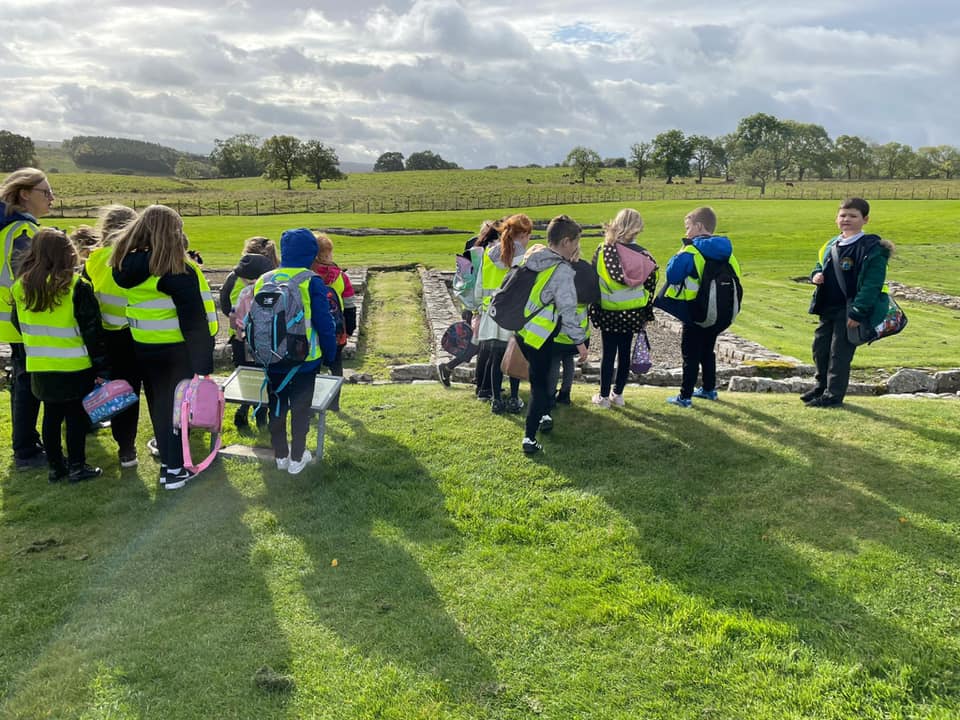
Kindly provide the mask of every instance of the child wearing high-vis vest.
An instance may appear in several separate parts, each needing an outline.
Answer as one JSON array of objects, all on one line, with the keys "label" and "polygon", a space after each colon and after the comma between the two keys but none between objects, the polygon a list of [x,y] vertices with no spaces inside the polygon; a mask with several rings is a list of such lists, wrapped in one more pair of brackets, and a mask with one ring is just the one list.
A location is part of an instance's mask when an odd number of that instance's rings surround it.
[{"label": "child wearing high-vis vest", "polygon": [[[251,286],[262,275],[278,266],[279,260],[275,243],[266,237],[256,236],[250,238],[245,242],[242,256],[234,268],[225,279],[220,292],[220,310],[227,318],[241,322],[243,318],[231,318],[241,293],[246,287]],[[243,339],[239,337],[231,322],[228,341],[232,355],[232,361],[235,368],[248,363]],[[234,421],[236,428],[241,429],[249,427],[248,414],[252,404],[241,403],[235,412]],[[264,405],[255,415],[257,427],[262,428],[268,425],[268,410]]]},{"label": "child wearing high-vis vest", "polygon": [[143,384],[160,458],[160,483],[167,491],[181,488],[195,475],[184,467],[181,441],[173,426],[173,408],[176,385],[182,380],[212,373],[214,340],[218,327],[217,313],[209,286],[201,271],[187,256],[187,242],[180,216],[168,206],[153,205],[146,208],[138,218],[121,231],[109,261],[116,284],[126,291],[126,313],[134,343],[135,355],[143,374]]},{"label": "child wearing high-vis vest", "polygon": [[531,397],[525,424],[525,432],[521,445],[524,454],[533,454],[543,449],[537,439],[538,429],[547,432],[553,428],[553,421],[548,412],[553,389],[550,385],[550,370],[554,352],[554,338],[558,332],[565,333],[570,338],[581,363],[587,359],[586,332],[577,320],[577,298],[574,267],[569,263],[579,253],[581,227],[565,214],[552,219],[547,228],[547,248],[530,256],[524,266],[538,273],[528,304],[539,309],[516,334],[520,349],[528,362]]},{"label": "child wearing high-vis vest", "polygon": [[[337,353],[335,327],[327,296],[327,288],[320,276],[313,274],[301,284],[301,296],[309,299],[304,304],[308,346],[312,354],[290,374],[290,368],[282,365],[268,368],[270,396],[270,432],[277,468],[293,475],[299,474],[314,458],[306,446],[306,438],[312,413],[311,408],[315,378],[322,364],[332,364]],[[317,239],[308,228],[285,230],[281,237],[281,256],[280,267],[258,280],[254,287],[255,296],[267,276],[286,281],[311,268],[317,254]],[[286,432],[287,413],[291,416],[289,441]]]},{"label": "child wearing high-vis vest", "polygon": [[[348,275],[338,266],[333,257],[333,242],[325,233],[315,233],[318,249],[318,253],[311,269],[321,277],[328,288],[335,290],[339,298],[341,312],[343,316],[343,336],[337,338],[337,351],[333,363],[327,363],[333,376],[343,376],[343,351],[347,341],[356,329],[356,304],[355,291]],[[331,410],[339,411],[340,390],[329,406]]]},{"label": "child wearing high-vis vest", "polygon": [[[123,205],[111,205],[101,208],[94,234],[98,239],[96,244],[91,250],[83,267],[82,275],[93,287],[99,306],[112,379],[120,379],[128,381],[135,394],[139,396],[142,385],[141,371],[136,360],[133,340],[126,317],[126,292],[114,282],[111,268],[108,263],[113,251],[113,244],[119,232],[137,217],[136,211]],[[138,463],[137,452],[135,444],[139,417],[139,404],[134,404],[111,418],[111,433],[118,446],[118,457],[121,468],[135,468]]]},{"label": "child wearing high-vis vest", "polygon": [[[74,483],[89,480],[101,475],[101,468],[86,465],[85,441],[90,422],[82,403],[83,397],[94,388],[96,381],[107,377],[107,362],[99,309],[92,287],[75,273],[79,259],[76,249],[64,233],[51,227],[38,231],[24,257],[20,274],[11,291],[15,305],[12,321],[22,335],[32,392],[43,404],[42,437],[47,456],[50,483],[65,480]],[[66,424],[67,458],[63,456],[61,433]]]}]

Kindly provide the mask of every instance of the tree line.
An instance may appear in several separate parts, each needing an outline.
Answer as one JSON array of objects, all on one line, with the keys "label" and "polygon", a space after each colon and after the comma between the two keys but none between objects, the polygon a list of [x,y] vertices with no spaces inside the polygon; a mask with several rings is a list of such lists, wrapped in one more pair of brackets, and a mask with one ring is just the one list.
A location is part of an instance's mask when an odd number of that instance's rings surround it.
[{"label": "tree line", "polygon": [[883,179],[936,178],[951,179],[960,173],[960,149],[948,145],[926,146],[915,149],[899,142],[873,143],[853,135],[841,135],[833,140],[822,126],[777,118],[763,112],[741,119],[733,133],[714,138],[701,135],[686,135],[677,128],[659,134],[651,140],[631,144],[629,158],[609,158],[603,161],[597,152],[582,146],[575,147],[566,157],[564,164],[574,169],[581,182],[598,174],[603,167],[632,167],[640,184],[645,177],[660,176],[669,184],[677,178],[695,176],[697,184],[708,176],[722,178],[729,182],[736,178],[759,186],[762,195],[769,181],[801,181],[812,178]]}]

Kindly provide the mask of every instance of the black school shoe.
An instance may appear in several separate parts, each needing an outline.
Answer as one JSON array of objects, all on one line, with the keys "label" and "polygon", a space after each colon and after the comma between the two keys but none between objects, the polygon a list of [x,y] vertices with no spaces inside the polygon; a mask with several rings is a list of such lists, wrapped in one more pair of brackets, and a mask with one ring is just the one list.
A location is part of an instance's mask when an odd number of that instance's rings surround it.
[{"label": "black school shoe", "polygon": [[91,466],[85,463],[71,463],[67,480],[70,483],[77,483],[87,481],[101,476],[103,470],[99,467]]},{"label": "black school shoe", "polygon": [[819,408],[837,408],[842,407],[843,403],[842,399],[831,396],[821,395],[806,403],[806,407]]},{"label": "black school shoe", "polygon": [[188,482],[194,478],[196,474],[182,466],[176,473],[167,468],[165,481],[163,484],[164,489],[169,490],[176,490],[185,486]]},{"label": "black school shoe", "polygon": [[814,400],[818,399],[824,394],[824,389],[814,388],[800,395],[800,399],[803,403],[807,404]]},{"label": "black school shoe", "polygon": [[65,479],[69,476],[69,470],[67,467],[65,462],[61,461],[58,463],[50,463],[48,474],[48,483],[57,483]]},{"label": "black school shoe", "polygon": [[25,455],[19,456],[15,456],[14,461],[16,470],[25,470],[42,467],[48,464],[48,459],[43,446],[38,444],[32,451]]}]

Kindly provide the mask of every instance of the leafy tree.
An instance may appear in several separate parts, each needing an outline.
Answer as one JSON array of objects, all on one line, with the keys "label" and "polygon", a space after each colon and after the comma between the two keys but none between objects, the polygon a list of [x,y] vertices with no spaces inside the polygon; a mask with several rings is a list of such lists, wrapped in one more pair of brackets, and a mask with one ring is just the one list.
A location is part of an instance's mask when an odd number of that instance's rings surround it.
[{"label": "leafy tree", "polygon": [[188,179],[207,179],[216,177],[217,173],[217,169],[207,161],[194,159],[184,156],[179,159],[175,167],[175,176],[179,178]]},{"label": "leafy tree", "polygon": [[790,129],[786,124],[775,117],[764,113],[757,113],[746,118],[741,119],[736,130],[740,153],[745,157],[761,147],[769,150],[774,161],[776,179],[780,180],[783,172],[791,163],[789,142],[790,134]]},{"label": "leafy tree", "polygon": [[217,167],[221,177],[255,177],[263,174],[264,167],[259,148],[259,137],[252,134],[239,134],[225,140],[215,139],[215,147],[210,156],[210,161]]},{"label": "leafy tree", "polygon": [[265,177],[270,180],[282,180],[286,182],[287,187],[290,191],[292,179],[299,174],[301,163],[302,142],[296,137],[285,135],[276,135],[267,139],[263,144],[260,151],[265,168],[264,173]]},{"label": "leafy tree", "polygon": [[631,155],[629,165],[637,175],[638,179],[638,184],[642,184],[643,177],[653,164],[652,157],[653,146],[651,142],[642,141],[631,146]]},{"label": "leafy tree", "polygon": [[731,166],[737,155],[737,140],[735,134],[730,133],[714,139],[713,141],[711,163],[716,169],[719,174],[723,175],[725,181],[729,182],[731,178],[730,174],[731,170]]},{"label": "leafy tree", "polygon": [[322,180],[335,180],[343,178],[344,174],[338,169],[339,161],[338,157],[333,149],[316,140],[311,140],[302,145],[301,166],[310,181],[316,183],[316,188],[320,189]]},{"label": "leafy tree", "polygon": [[429,150],[425,150],[417,153],[413,153],[407,158],[406,165],[406,170],[435,170],[460,169],[460,166],[455,163],[446,161],[439,155]]},{"label": "leafy tree", "polygon": [[662,170],[666,177],[666,184],[672,184],[674,176],[685,177],[690,175],[690,164],[693,152],[689,141],[680,129],[675,129],[659,134],[654,138],[652,159]]},{"label": "leafy tree", "polygon": [[960,152],[957,148],[947,145],[939,146],[927,146],[919,148],[916,152],[921,171],[925,168],[929,168],[929,174],[936,175],[950,180],[960,169]]},{"label": "leafy tree", "polygon": [[24,167],[35,165],[35,147],[31,138],[23,136],[4,130],[0,130],[0,171],[9,172]]},{"label": "leafy tree", "polygon": [[63,142],[63,147],[79,167],[104,169],[116,172],[121,171],[172,175],[180,158],[188,154],[158,144],[124,138],[93,136],[76,136]]},{"label": "leafy tree", "polygon": [[404,157],[402,153],[398,152],[387,152],[380,155],[375,164],[373,170],[375,172],[391,172],[404,170]]},{"label": "leafy tree", "polygon": [[580,177],[580,182],[584,184],[587,176],[594,177],[598,175],[602,167],[602,160],[597,152],[582,146],[577,146],[570,151],[565,160],[564,164],[572,168]]},{"label": "leafy tree", "polygon": [[821,178],[830,174],[830,168],[835,158],[835,150],[827,132],[821,125],[802,123],[788,120],[784,122],[788,130],[788,136],[789,154],[797,171],[797,179],[803,181],[806,170],[810,169],[816,172]]},{"label": "leafy tree", "polygon": [[615,158],[604,158],[602,163],[604,168],[627,168],[627,162],[625,158],[621,157]]},{"label": "leafy tree", "polygon": [[767,182],[776,175],[777,159],[772,151],[764,147],[759,147],[752,152],[735,161],[733,168],[738,176],[746,176],[757,182],[760,187],[760,194],[764,195]]},{"label": "leafy tree", "polygon": [[914,159],[914,153],[910,146],[895,142],[891,142],[878,146],[874,150],[877,164],[888,178],[903,177],[907,175]]},{"label": "leafy tree", "polygon": [[841,135],[836,139],[835,148],[837,158],[846,171],[847,179],[851,181],[854,167],[858,170],[858,179],[862,176],[870,155],[870,149],[867,143],[857,136]]},{"label": "leafy tree", "polygon": [[700,135],[688,137],[690,146],[693,164],[696,169],[698,178],[698,182],[701,182],[707,169],[711,164],[715,155],[714,141],[708,137]]}]

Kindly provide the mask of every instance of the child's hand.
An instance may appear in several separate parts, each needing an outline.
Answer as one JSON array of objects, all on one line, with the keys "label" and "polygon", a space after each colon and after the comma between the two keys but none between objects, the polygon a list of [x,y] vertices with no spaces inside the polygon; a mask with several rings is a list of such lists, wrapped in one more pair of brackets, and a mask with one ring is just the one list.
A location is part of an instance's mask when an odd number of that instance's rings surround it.
[{"label": "child's hand", "polygon": [[817,272],[812,278],[813,284],[818,285],[822,285],[824,282],[824,277],[822,272]]},{"label": "child's hand", "polygon": [[588,353],[587,348],[584,344],[580,344],[576,346],[579,356],[579,361],[582,365],[582,363],[586,362]]},{"label": "child's hand", "polygon": [[855,328],[859,327],[860,323],[861,322],[851,319],[848,318],[847,323],[847,327],[851,329],[855,329]]}]

